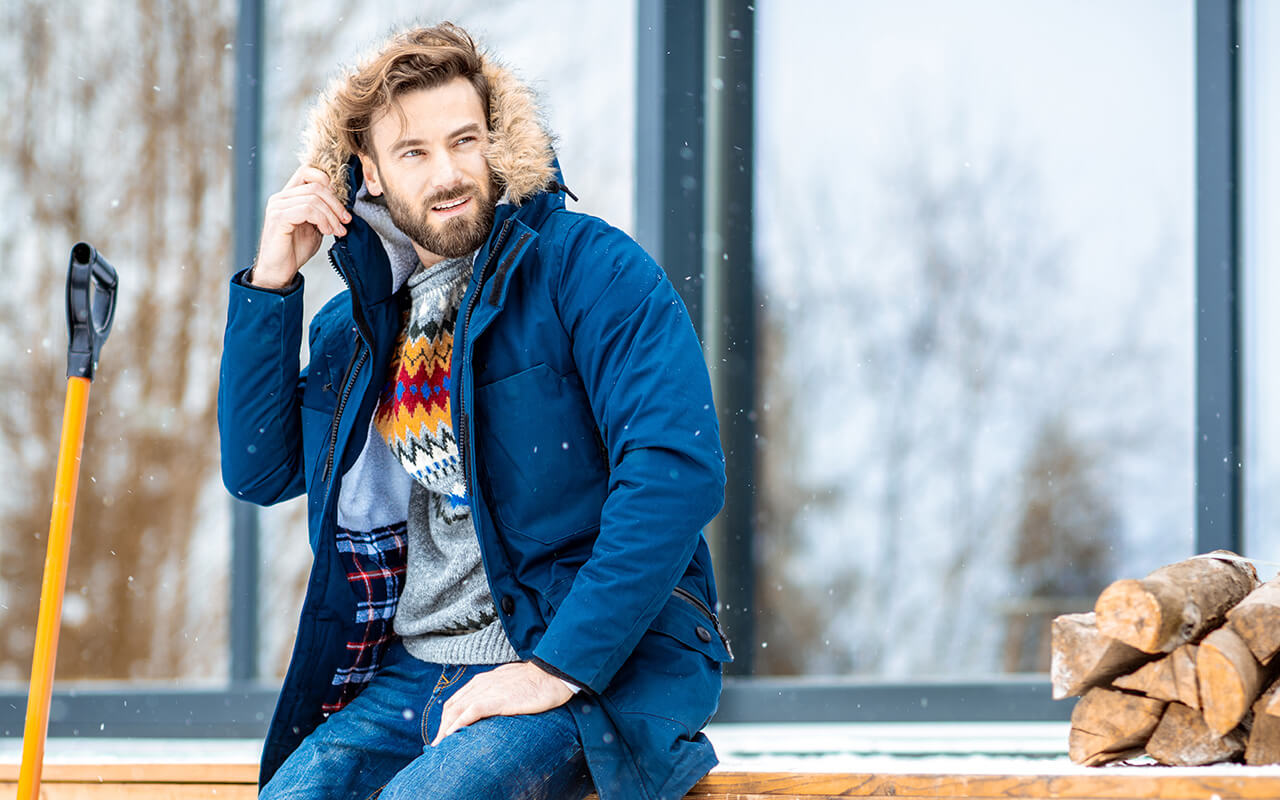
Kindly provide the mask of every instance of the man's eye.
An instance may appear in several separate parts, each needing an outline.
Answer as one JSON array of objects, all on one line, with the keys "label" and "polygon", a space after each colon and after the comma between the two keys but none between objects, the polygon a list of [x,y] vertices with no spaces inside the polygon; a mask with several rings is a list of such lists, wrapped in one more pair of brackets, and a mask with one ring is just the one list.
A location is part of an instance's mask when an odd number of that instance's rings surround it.
[{"label": "man's eye", "polygon": [[423,151],[416,149],[406,150],[402,155],[402,157],[415,157],[421,155]]},{"label": "man's eye", "polygon": [[475,141],[475,137],[467,136],[459,139],[456,143],[457,146],[461,146]]}]

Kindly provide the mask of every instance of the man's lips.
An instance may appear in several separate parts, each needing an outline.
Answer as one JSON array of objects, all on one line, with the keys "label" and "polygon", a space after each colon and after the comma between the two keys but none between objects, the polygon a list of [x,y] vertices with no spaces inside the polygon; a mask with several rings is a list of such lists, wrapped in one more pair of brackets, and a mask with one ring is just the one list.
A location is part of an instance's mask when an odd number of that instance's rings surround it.
[{"label": "man's lips", "polygon": [[471,196],[461,198],[457,198],[434,205],[430,208],[432,212],[441,216],[450,217],[464,212],[470,207]]}]

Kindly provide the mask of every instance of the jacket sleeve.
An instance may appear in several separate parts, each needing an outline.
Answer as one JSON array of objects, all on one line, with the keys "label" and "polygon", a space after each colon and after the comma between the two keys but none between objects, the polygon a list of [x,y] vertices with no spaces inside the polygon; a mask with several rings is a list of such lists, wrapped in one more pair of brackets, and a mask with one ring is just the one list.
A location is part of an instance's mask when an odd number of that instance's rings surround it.
[{"label": "jacket sleeve", "polygon": [[557,294],[558,312],[572,342],[574,357],[608,453],[610,478],[597,541],[535,651],[534,657],[594,691],[603,691],[669,598],[693,556],[703,528],[721,508],[724,495],[724,466],[710,384],[700,345],[683,303],[659,266],[627,235],[587,216],[574,223],[563,239],[562,272]]},{"label": "jacket sleeve", "polygon": [[217,414],[219,428],[222,476],[225,486],[235,497],[264,506],[299,496],[304,489],[300,403],[305,377],[300,377],[299,358],[303,312],[302,280],[297,280],[291,291],[280,293],[253,287],[240,281],[240,273],[232,278],[219,379]]}]

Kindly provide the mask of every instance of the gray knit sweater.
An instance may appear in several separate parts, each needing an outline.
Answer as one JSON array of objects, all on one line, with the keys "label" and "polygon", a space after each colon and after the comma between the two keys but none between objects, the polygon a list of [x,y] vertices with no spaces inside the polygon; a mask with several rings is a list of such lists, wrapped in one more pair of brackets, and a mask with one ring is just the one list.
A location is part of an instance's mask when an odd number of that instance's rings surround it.
[{"label": "gray knit sweater", "polygon": [[497,615],[482,564],[451,421],[448,377],[456,317],[472,271],[472,255],[418,269],[408,280],[412,306],[399,346],[394,394],[379,407],[373,424],[398,462],[414,480],[410,490],[407,523],[407,562],[405,582],[394,619],[394,629],[412,655],[427,662],[451,664],[494,664],[518,660]]}]

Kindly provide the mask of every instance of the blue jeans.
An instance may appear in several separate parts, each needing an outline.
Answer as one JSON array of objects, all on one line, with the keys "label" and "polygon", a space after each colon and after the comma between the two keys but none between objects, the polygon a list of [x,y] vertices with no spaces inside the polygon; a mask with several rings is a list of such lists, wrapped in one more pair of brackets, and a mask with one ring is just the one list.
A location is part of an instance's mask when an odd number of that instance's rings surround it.
[{"label": "blue jeans", "polygon": [[323,798],[401,800],[432,798],[538,798],[580,800],[592,790],[576,725],[566,705],[537,715],[489,717],[457,731],[432,748],[429,743],[438,731],[442,704],[473,676],[494,667],[431,664],[415,659],[397,641],[389,650],[378,673],[356,699],[322,723],[285,762],[260,794],[261,800],[286,800]]}]

